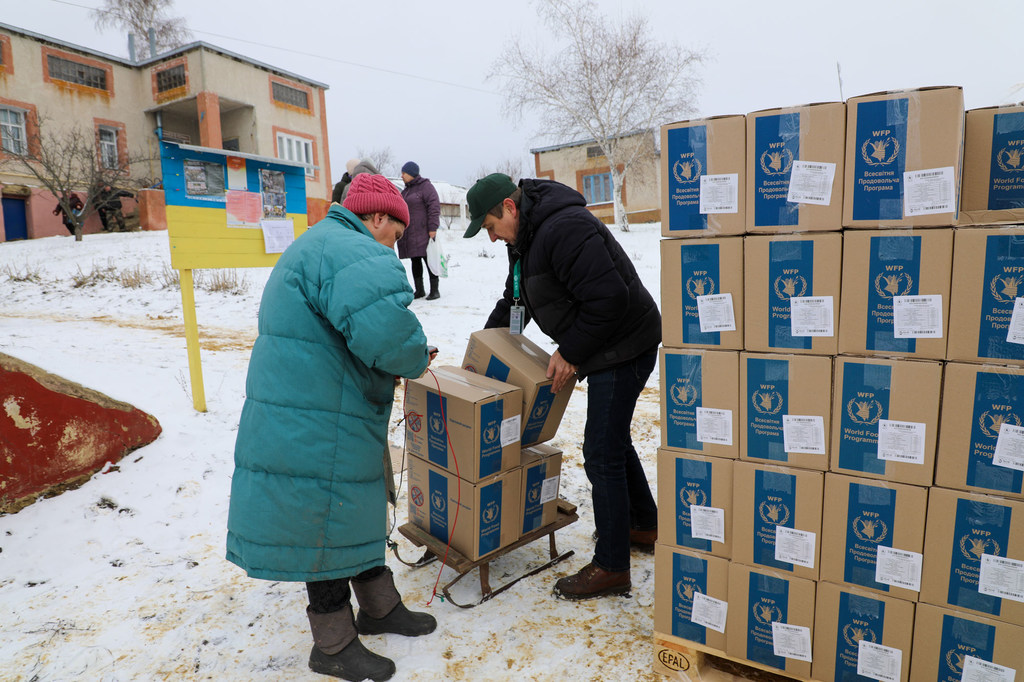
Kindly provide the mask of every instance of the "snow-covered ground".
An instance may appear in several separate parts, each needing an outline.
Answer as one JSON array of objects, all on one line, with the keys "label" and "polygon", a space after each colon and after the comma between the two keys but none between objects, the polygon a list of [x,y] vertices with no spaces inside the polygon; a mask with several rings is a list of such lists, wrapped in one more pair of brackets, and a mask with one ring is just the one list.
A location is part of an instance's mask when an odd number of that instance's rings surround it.
[{"label": "snow-covered ground", "polygon": [[[269,269],[238,270],[248,289],[242,294],[196,292],[207,413],[193,410],[179,290],[163,286],[170,259],[166,232],[88,235],[78,244],[67,236],[0,244],[0,351],[154,414],[164,429],[160,437],[78,488],[0,518],[0,678],[7,680],[323,680],[306,666],[310,645],[303,584],[253,580],[223,558],[234,441],[261,292]],[[407,604],[430,611],[440,623],[437,632],[415,640],[393,635],[363,637],[366,646],[396,660],[396,680],[655,680],[652,672],[653,556],[633,553],[631,596],[572,603],[552,597],[553,581],[582,567],[592,557],[593,518],[581,454],[587,384],[577,388],[553,445],[565,450],[560,496],[579,506],[581,520],[556,534],[560,551],[575,549],[575,556],[473,609],[461,609],[432,595],[439,564],[412,570],[387,555]],[[489,243],[484,235],[464,241],[458,228],[439,233],[450,260],[450,276],[441,282],[442,299],[413,303],[431,342],[441,350],[436,364],[460,364],[470,332],[481,328],[503,284],[506,265],[503,245]],[[615,232],[653,295],[659,297],[659,224],[646,224]],[[660,431],[657,369],[638,406],[633,433],[653,487]],[[491,562],[491,584],[495,587],[547,560],[547,541],[541,540]],[[76,279],[100,271],[150,273],[154,281],[137,289],[110,282],[74,287]],[[455,600],[469,602],[480,595],[475,572],[453,588]],[[399,389],[392,418],[392,444],[402,444]],[[403,559],[417,558],[422,552],[394,531]],[[402,487],[395,523],[406,523],[406,490]],[[548,350],[552,344],[531,325],[526,333]],[[8,275],[34,273],[33,281],[15,281]],[[456,576],[445,567],[441,585]]]}]

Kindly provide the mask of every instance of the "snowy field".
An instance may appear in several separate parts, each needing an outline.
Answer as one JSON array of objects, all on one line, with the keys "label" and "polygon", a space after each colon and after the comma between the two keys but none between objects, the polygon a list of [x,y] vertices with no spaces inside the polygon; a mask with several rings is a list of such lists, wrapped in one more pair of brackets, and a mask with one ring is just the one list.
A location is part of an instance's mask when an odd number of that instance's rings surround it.
[{"label": "snowy field", "polygon": [[[166,232],[87,235],[81,243],[67,236],[0,244],[0,351],[154,414],[164,429],[160,437],[78,488],[0,518],[0,680],[328,680],[307,670],[310,643],[303,584],[253,580],[223,558],[234,444],[261,292],[269,269],[237,270],[243,293],[196,291],[207,413],[193,411],[179,290],[165,285],[170,259]],[[652,680],[653,556],[633,552],[631,595],[573,603],[552,597],[553,581],[582,567],[593,555],[593,518],[581,454],[586,398],[584,381],[572,399],[553,445],[565,451],[560,496],[579,506],[581,520],[556,534],[560,551],[575,550],[575,556],[473,609],[461,609],[432,595],[439,564],[412,570],[387,555],[407,605],[429,610],[440,623],[437,632],[415,640],[395,635],[363,637],[368,648],[396,660],[396,680]],[[489,243],[484,235],[464,241],[460,228],[439,233],[450,260],[450,276],[441,282],[442,299],[412,304],[432,343],[441,349],[436,364],[460,364],[470,332],[481,328],[503,285],[507,264],[503,245]],[[646,224],[615,232],[655,298],[659,298],[659,224]],[[632,433],[653,487],[660,431],[657,368],[638,406]],[[541,539],[491,563],[491,584],[495,587],[547,560],[547,542]],[[153,281],[133,289],[89,274],[105,272],[149,274]],[[475,573],[456,584],[452,596],[462,603],[480,596]],[[391,444],[402,445],[400,389],[391,421]],[[393,531],[404,559],[417,558],[422,551]],[[406,490],[402,487],[395,523],[406,523]],[[526,333],[549,351],[553,345],[531,325]],[[446,567],[439,576],[442,585],[456,576]]]}]

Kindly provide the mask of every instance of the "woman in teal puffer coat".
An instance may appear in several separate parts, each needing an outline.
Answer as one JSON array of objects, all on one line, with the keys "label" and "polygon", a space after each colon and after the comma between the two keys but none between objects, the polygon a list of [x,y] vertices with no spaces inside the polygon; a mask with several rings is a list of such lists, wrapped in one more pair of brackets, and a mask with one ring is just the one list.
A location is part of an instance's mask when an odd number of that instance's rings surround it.
[{"label": "woman in teal puffer coat", "polygon": [[[307,610],[315,642],[309,664],[315,671],[350,679],[387,679],[395,670],[394,663],[363,648],[356,634],[395,632],[408,635],[427,634],[437,625],[431,615],[410,613],[401,602],[385,563],[386,486],[383,461],[396,377],[419,377],[430,362],[423,328],[408,307],[414,296],[393,247],[409,220],[408,209],[396,187],[381,175],[361,174],[353,180],[343,206],[334,203],[325,218],[300,237],[282,255],[269,278],[260,305],[258,337],[252,351],[237,438],[228,523],[227,558],[256,579],[306,582],[311,604]],[[349,578],[360,606],[359,619],[352,618]]]}]

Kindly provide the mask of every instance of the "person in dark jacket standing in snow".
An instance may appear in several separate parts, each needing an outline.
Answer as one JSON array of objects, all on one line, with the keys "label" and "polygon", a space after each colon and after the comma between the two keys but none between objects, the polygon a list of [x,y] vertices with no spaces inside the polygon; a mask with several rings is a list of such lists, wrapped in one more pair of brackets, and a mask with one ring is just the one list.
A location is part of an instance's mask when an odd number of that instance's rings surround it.
[{"label": "person in dark jacket standing in snow", "polygon": [[[395,663],[364,648],[357,635],[391,633],[414,636],[432,633],[437,623],[431,615],[407,610],[385,563],[386,515],[386,475],[382,456],[387,447],[387,422],[392,410],[395,377],[416,378],[424,373],[432,356],[419,320],[408,308],[413,299],[406,274],[393,249],[409,220],[408,208],[394,184],[382,176],[363,173],[353,178],[343,205],[333,203],[326,217],[303,234],[283,253],[268,279],[260,305],[257,339],[252,350],[236,443],[228,521],[227,558],[257,579],[305,582],[309,600],[307,614],[314,642],[308,666],[316,672],[350,680],[386,680],[395,673]],[[353,591],[360,608],[354,619],[350,598]]]},{"label": "person in dark jacket standing in snow", "polygon": [[423,271],[428,241],[435,239],[440,217],[440,204],[438,194],[429,179],[421,176],[419,166],[414,162],[410,161],[402,166],[402,178],[405,185],[402,195],[410,209],[410,221],[409,228],[397,244],[399,257],[403,259],[410,258],[415,289],[414,297],[419,298],[426,296],[426,300],[434,300],[440,297],[439,290],[439,273],[428,272],[430,288],[429,294],[424,291],[423,282]]},{"label": "person in dark jacket standing in snow", "polygon": [[503,294],[487,320],[486,328],[524,326],[531,319],[558,344],[546,371],[557,393],[573,375],[588,381],[588,405],[583,447],[584,467],[591,485],[597,541],[593,560],[575,574],[557,580],[554,593],[570,600],[622,593],[630,590],[630,544],[651,551],[657,537],[657,508],[641,463],[631,441],[630,426],[636,402],[654,367],[661,338],[661,318],[654,299],[641,282],[631,261],[605,225],[589,212],[582,194],[556,181],[523,178],[517,187],[506,174],[495,173],[477,181],[466,195],[472,220],[464,236],[468,239],[484,229],[492,241],[505,241],[511,265]]}]

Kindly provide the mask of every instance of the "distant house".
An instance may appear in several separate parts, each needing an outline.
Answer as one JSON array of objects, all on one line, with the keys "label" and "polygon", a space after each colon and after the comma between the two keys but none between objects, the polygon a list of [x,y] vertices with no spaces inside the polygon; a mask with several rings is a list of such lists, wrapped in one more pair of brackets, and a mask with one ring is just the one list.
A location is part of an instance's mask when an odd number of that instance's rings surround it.
[{"label": "distant house", "polygon": [[[581,140],[573,142],[538,148],[529,150],[534,156],[536,177],[552,179],[577,189],[587,200],[588,207],[595,216],[608,224],[614,220],[611,174],[608,160],[594,140]],[[642,146],[641,156],[634,164],[626,178],[623,187],[623,202],[629,220],[633,222],[659,221],[661,217],[660,182],[660,152],[657,147],[657,135],[640,133],[622,139]]]},{"label": "distant house", "polygon": [[[35,141],[41,119],[46,127],[84,126],[95,131],[98,162],[123,166],[130,152],[141,151],[153,159],[142,168],[124,168],[129,175],[160,179],[158,136],[171,141],[283,159],[305,164],[307,205],[311,225],[326,213],[332,188],[328,151],[325,92],[329,86],[203,42],[194,42],[159,56],[134,62],[0,23],[0,155],[21,154]],[[56,200],[30,176],[0,172],[3,217],[0,221],[0,241],[68,234],[53,211]],[[159,228],[163,206],[162,192],[140,192],[140,220],[145,228]],[[100,230],[99,223],[95,216],[86,224],[86,233]]]}]

